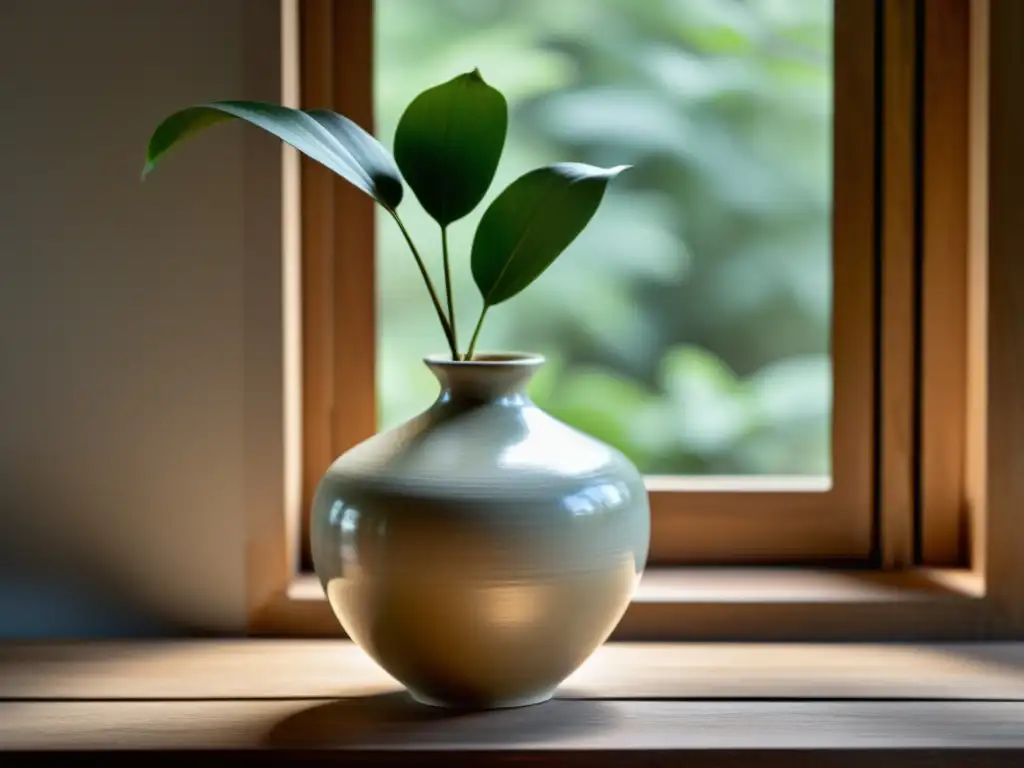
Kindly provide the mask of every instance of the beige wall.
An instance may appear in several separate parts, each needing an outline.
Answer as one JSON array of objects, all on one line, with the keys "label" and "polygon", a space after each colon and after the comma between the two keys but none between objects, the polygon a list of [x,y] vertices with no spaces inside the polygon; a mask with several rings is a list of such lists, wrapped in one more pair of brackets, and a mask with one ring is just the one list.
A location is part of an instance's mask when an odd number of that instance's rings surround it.
[{"label": "beige wall", "polygon": [[218,98],[279,98],[279,14],[277,0],[3,0],[0,4],[0,414],[0,636],[239,630],[244,627],[244,509],[253,503],[279,504],[280,412],[280,150],[275,141],[235,125],[219,127],[180,150],[144,184],[138,182],[147,134],[164,114],[181,105]]}]

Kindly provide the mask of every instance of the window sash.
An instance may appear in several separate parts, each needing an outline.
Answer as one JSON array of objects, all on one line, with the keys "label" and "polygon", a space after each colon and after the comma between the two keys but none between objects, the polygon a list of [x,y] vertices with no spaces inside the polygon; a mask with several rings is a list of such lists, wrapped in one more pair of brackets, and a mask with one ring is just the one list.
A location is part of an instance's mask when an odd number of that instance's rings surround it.
[{"label": "window sash", "polygon": [[[996,0],[878,0],[884,34],[886,69],[876,73],[889,89],[899,46],[923,38],[925,51],[915,41],[911,67],[902,69],[898,77],[929,80],[928,45],[934,54],[952,48],[951,59],[967,69],[967,88],[930,97],[954,99],[944,107],[950,120],[920,123],[901,144],[890,137],[894,109],[877,116],[886,131],[882,168],[895,159],[910,166],[901,183],[926,184],[935,205],[933,185],[962,183],[966,163],[966,210],[937,206],[950,215],[931,214],[935,232],[943,223],[966,228],[966,266],[932,270],[933,276],[964,274],[964,377],[933,368],[929,377],[921,375],[928,363],[887,367],[883,354],[874,384],[884,394],[901,375],[909,401],[880,399],[881,411],[872,415],[889,428],[880,431],[877,455],[877,536],[884,540],[901,524],[913,539],[918,524],[933,525],[930,483],[922,481],[919,445],[925,440],[934,451],[951,451],[941,441],[958,439],[961,445],[959,514],[939,517],[944,534],[960,542],[959,563],[969,550],[972,570],[909,569],[884,546],[876,551],[881,572],[866,571],[739,569],[724,572],[650,569],[651,577],[692,585],[694,576],[724,589],[704,594],[640,594],[628,612],[623,631],[635,638],[770,639],[953,639],[1020,638],[1024,632],[1024,517],[1019,514],[1019,500],[1024,497],[1024,456],[1020,437],[1024,432],[1024,371],[1019,364],[1020,314],[1024,267],[1020,254],[1020,212],[1024,199],[1018,179],[1024,174],[1024,112],[1016,92],[1024,62],[1018,40],[1024,28],[1024,5]],[[301,504],[286,482],[283,509],[271,503],[249,504],[245,545],[247,602],[250,631],[256,634],[294,635],[339,634],[339,628],[313,579],[296,573]],[[880,324],[874,328],[882,345],[892,332],[907,334],[905,345],[942,343],[921,307],[933,299],[934,283],[919,279],[932,252],[925,235],[911,248],[905,235],[896,239],[915,292],[912,296],[893,296],[889,247],[882,247],[883,271],[875,276],[883,284]],[[300,0],[307,20],[319,21],[323,48],[303,50],[308,97],[311,79],[310,62],[330,51],[337,32],[362,28],[368,41],[371,27],[368,1]],[[307,247],[316,242],[318,221],[321,252],[306,253],[306,268],[317,262],[328,284],[333,268],[329,249],[340,227],[335,216],[334,185],[327,185],[319,215],[307,208],[301,224]],[[917,409],[923,391],[933,387],[963,387],[964,413],[942,413],[947,423],[962,420],[961,427],[923,423]],[[725,494],[711,493],[690,478],[691,489],[673,497],[703,499],[720,530],[744,519]],[[879,240],[915,206],[893,207],[894,179],[887,173],[878,207],[885,210]],[[318,365],[335,375],[334,349],[350,349],[333,334],[333,326],[313,347]],[[335,429],[330,408],[314,415],[329,457]],[[758,589],[783,573],[806,582],[807,589],[775,591]],[[334,84],[323,73],[318,87],[324,103],[360,116],[357,110],[333,100]],[[285,285],[285,326],[299,317],[298,294]],[[285,388],[285,434],[295,432],[288,415],[299,408],[294,386]],[[966,138],[945,137],[936,134],[962,114],[967,123]],[[903,301],[913,302],[912,321],[896,328],[892,309]],[[786,495],[749,487],[730,491],[756,501],[762,492],[770,502]],[[835,589],[836,579],[874,582],[878,590]],[[291,452],[286,438],[280,456],[286,469],[299,466],[299,451]],[[285,249],[285,279],[298,270],[299,253]],[[932,36],[945,21],[944,34],[960,34],[959,42],[934,43]],[[283,40],[288,51],[288,9],[296,10],[299,0],[284,2]],[[322,300],[319,312],[333,321],[334,305]],[[330,14],[334,6],[347,10],[342,26]],[[298,345],[297,335],[285,328],[284,346]],[[908,29],[890,17],[899,12],[914,22]],[[335,286],[314,284],[333,303]],[[355,371],[372,372],[362,385],[373,396],[372,366]],[[941,146],[945,163],[921,157],[938,151]],[[315,184],[316,168],[304,175],[303,185]],[[286,367],[299,356],[285,349],[283,359]],[[362,102],[367,117],[373,104],[366,93]],[[372,300],[359,305],[372,320]],[[341,380],[342,394],[360,389]],[[284,372],[286,384],[299,376],[289,368]],[[305,29],[306,43],[316,31],[315,23]],[[656,500],[665,490],[657,481],[653,490]],[[925,95],[943,81],[923,84]],[[307,480],[320,478],[306,463]],[[325,60],[325,72],[333,72],[333,59]],[[353,209],[339,204],[341,217]],[[970,41],[966,58],[957,54]],[[309,322],[311,300],[303,305]],[[931,21],[920,13],[940,15]],[[965,6],[969,24],[962,23]]]},{"label": "window sash", "polygon": [[[652,562],[755,562],[869,558],[872,548],[874,357],[875,75],[874,42],[876,21],[874,4],[860,0],[836,0],[835,74],[832,357],[834,388],[832,428],[832,483],[827,490],[803,491],[801,482],[786,490],[757,490],[761,478],[730,478],[715,490],[687,491],[687,479],[651,478]],[[373,203],[307,160],[303,162],[303,213],[304,509],[324,471],[335,457],[375,432],[375,261]],[[343,4],[314,0],[302,3],[302,104],[327,105],[372,128],[373,104],[372,0],[349,0]]]}]

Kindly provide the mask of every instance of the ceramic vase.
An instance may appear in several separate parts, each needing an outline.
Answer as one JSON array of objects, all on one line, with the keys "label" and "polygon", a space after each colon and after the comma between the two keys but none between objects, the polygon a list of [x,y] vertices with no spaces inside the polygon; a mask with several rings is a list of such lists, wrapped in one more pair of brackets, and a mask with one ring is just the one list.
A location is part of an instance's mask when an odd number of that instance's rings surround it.
[{"label": "ceramic vase", "polygon": [[440,396],[425,412],[403,425],[371,437],[336,460],[321,481],[312,505],[311,547],[315,568],[332,608],[347,634],[422,703],[458,708],[498,708],[540,703],[608,637],[627,607],[646,562],[650,531],[649,503],[640,473],[620,452],[544,413],[526,395],[526,384],[544,361],[539,355],[481,355],[465,363],[433,356],[425,361],[440,383]]}]

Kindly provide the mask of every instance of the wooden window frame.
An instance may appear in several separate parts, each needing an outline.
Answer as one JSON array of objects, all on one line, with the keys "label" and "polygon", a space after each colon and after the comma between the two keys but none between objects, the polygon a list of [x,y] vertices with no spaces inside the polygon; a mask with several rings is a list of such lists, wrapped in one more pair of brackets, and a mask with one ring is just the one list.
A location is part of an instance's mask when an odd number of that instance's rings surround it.
[{"label": "wooden window frame", "polygon": [[[876,26],[874,3],[861,0],[837,0],[835,52],[835,174],[833,236],[834,319],[831,337],[834,386],[832,432],[833,469],[830,484],[814,478],[648,478],[652,515],[651,563],[866,562],[872,550],[872,510],[873,436],[864,426],[871,423],[873,410],[873,326],[874,262],[868,255],[874,251],[874,54],[872,41]],[[311,162],[303,162],[304,347],[305,368],[303,497],[306,510],[317,483],[334,458],[376,431],[376,319],[374,211],[371,201]],[[373,126],[373,0],[348,0],[343,3],[303,2],[303,104],[326,105],[368,126]]]},{"label": "wooden window frame", "polygon": [[[1023,481],[1009,476],[1019,459],[991,449],[1013,443],[1006,426],[1024,418],[1013,383],[1024,379],[998,352],[1012,349],[1012,320],[997,318],[1013,288],[1011,205],[997,206],[997,192],[1012,200],[1012,187],[1004,174],[988,174],[990,153],[1005,167],[1024,158],[1002,125],[1024,123],[1000,68],[1017,64],[1011,42],[994,33],[989,14],[1017,18],[1000,0],[836,0],[835,174],[833,356],[835,392],[832,487],[828,490],[771,490],[774,481],[734,481],[731,488],[700,481],[652,480],[652,575],[633,604],[617,636],[662,638],[969,637],[1004,635],[1024,629],[1024,598],[1009,606],[1024,590],[1024,567],[1008,533],[1024,541],[1024,522],[1013,520],[1011,499],[1001,494]],[[250,628],[259,634],[340,634],[314,580],[297,574],[307,499],[329,461],[375,429],[373,204],[305,159],[301,168],[301,261],[290,306],[301,346],[301,369],[301,433],[301,490],[274,520],[262,512],[250,521],[248,569]],[[282,45],[300,40],[301,104],[331,107],[372,128],[372,0],[287,0]],[[796,572],[702,570],[694,590],[695,571],[667,568],[677,564],[802,565]],[[821,566],[854,566],[857,573],[820,570]],[[1007,274],[1005,285],[992,280],[997,265]],[[843,587],[827,579],[842,573]]]}]

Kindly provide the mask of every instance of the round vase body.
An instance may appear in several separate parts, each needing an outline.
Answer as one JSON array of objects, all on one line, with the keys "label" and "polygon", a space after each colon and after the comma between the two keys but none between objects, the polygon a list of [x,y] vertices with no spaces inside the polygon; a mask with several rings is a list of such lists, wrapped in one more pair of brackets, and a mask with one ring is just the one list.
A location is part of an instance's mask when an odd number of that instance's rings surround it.
[{"label": "round vase body", "polygon": [[542,702],[608,637],[627,607],[646,562],[650,532],[649,502],[640,473],[621,453],[545,414],[525,396],[525,384],[544,360],[537,355],[489,355],[466,363],[430,358],[426,361],[441,383],[440,398],[419,417],[361,443],[336,460],[319,484],[313,503],[311,532],[314,566],[333,609],[347,634],[421,702],[460,708],[494,708]]}]

